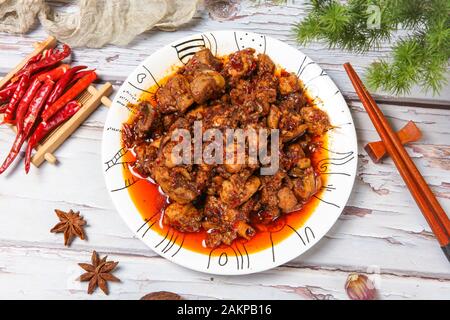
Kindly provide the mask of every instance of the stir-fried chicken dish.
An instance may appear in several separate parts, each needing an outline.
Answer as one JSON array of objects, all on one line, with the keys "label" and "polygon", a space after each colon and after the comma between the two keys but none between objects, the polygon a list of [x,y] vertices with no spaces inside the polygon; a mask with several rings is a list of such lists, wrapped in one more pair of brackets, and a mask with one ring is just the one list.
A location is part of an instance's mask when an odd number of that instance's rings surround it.
[{"label": "stir-fried chicken dish", "polygon": [[[163,215],[163,222],[182,232],[193,232],[206,231],[206,246],[216,247],[222,244],[230,245],[237,238],[251,239],[258,231],[260,226],[268,225],[283,215],[301,208],[321,187],[321,178],[314,168],[311,159],[316,147],[313,141],[315,137],[324,135],[331,126],[327,114],[312,104],[303,91],[301,83],[295,74],[278,70],[270,57],[264,54],[256,55],[253,49],[242,50],[220,59],[213,56],[207,48],[198,52],[157,90],[154,103],[143,101],[136,106],[138,112],[123,128],[123,143],[134,152],[136,159],[132,171],[155,182],[169,199]],[[172,150],[179,143],[170,139],[176,129],[185,129],[193,134],[195,121],[201,121],[203,131],[213,128],[221,130],[232,129],[277,129],[279,133],[279,168],[274,175],[261,175],[262,162],[210,164],[203,163],[177,164],[172,157]]]}]

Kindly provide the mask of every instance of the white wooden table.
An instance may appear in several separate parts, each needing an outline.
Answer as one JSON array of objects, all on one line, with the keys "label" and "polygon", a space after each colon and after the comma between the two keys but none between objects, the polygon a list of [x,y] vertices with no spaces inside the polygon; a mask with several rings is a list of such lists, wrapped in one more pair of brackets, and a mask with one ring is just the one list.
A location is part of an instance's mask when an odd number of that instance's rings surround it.
[{"label": "white wooden table", "polygon": [[[342,216],[324,239],[310,251],[281,267],[254,275],[234,277],[213,276],[184,269],[160,257],[133,236],[114,208],[104,184],[100,155],[101,139],[107,108],[101,107],[85,123],[56,153],[60,162],[56,167],[45,163],[40,169],[33,168],[27,177],[21,163],[0,178],[0,298],[102,299],[106,298],[137,299],[149,292],[164,290],[176,292],[189,299],[207,298],[294,299],[346,299],[344,284],[349,272],[378,272],[379,297],[383,299],[436,298],[450,298],[450,267],[428,226],[403,183],[391,160],[378,164],[373,164],[363,149],[364,144],[379,138],[345,75],[342,64],[350,60],[360,73],[372,61],[389,50],[387,45],[379,51],[360,55],[334,50],[327,50],[323,43],[300,47],[295,43],[291,28],[306,12],[300,1],[288,6],[255,5],[252,1],[241,1],[241,11],[230,21],[213,21],[204,10],[188,26],[174,33],[152,31],[141,35],[126,48],[109,46],[100,50],[76,49],[73,58],[75,63],[96,67],[103,81],[112,81],[116,89],[139,62],[160,47],[187,34],[220,29],[238,29],[259,32],[287,42],[299,48],[320,64],[343,91],[355,121],[359,143],[359,169],[353,193]],[[410,96],[400,98],[381,93],[377,97],[385,114],[397,129],[410,120],[414,120],[425,134],[422,140],[409,146],[408,150],[446,211],[450,211],[450,91],[448,85],[439,98],[416,92]],[[92,296],[85,294],[87,284],[75,280],[83,272],[76,263],[88,260],[93,249],[121,262],[117,273],[123,283],[111,285],[108,297],[98,291]],[[63,246],[62,235],[51,234],[49,230],[56,223],[55,208],[80,210],[88,222],[88,241],[75,240],[70,249]],[[39,28],[25,36],[0,35],[0,74],[5,74],[31,50],[32,43],[46,37],[44,31]],[[14,137],[9,128],[2,126],[0,130],[0,156],[5,157]]]}]

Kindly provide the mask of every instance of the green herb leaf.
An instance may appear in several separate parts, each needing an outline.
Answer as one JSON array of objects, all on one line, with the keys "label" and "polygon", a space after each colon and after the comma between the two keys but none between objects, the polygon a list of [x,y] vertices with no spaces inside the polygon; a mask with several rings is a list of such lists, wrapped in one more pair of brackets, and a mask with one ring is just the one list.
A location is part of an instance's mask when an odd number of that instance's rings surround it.
[{"label": "green herb leaf", "polygon": [[447,82],[446,75],[450,57],[450,0],[349,0],[344,4],[337,0],[311,0],[311,11],[305,19],[295,26],[294,31],[299,44],[305,44],[314,40],[325,41],[329,46],[357,52],[364,52],[370,49],[377,49],[382,42],[390,41],[398,28],[406,28],[410,35],[393,44],[391,59],[375,62],[369,68],[366,75],[369,86],[373,89],[381,89],[396,94],[408,94],[414,85],[419,85],[425,90],[437,95]]}]

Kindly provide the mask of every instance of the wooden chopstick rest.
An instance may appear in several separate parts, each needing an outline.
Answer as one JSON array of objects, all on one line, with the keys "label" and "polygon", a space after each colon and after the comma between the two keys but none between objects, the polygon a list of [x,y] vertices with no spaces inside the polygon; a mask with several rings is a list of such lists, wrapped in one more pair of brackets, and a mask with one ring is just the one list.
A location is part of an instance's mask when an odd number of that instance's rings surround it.
[{"label": "wooden chopstick rest", "polygon": [[104,99],[112,93],[113,88],[111,83],[107,82],[98,89],[91,85],[85,92],[80,95],[77,99],[82,104],[82,108],[73,116],[59,127],[44,141],[42,145],[37,151],[32,158],[32,163],[38,167],[44,162],[46,154],[54,152],[89,116],[103,102],[111,102]]},{"label": "wooden chopstick rest", "polygon": [[[397,136],[398,136],[402,145],[412,142],[418,141],[423,136],[420,130],[413,121],[409,121],[402,129],[397,132]],[[371,142],[365,145],[365,149],[370,157],[375,163],[379,163],[382,159],[387,153],[384,143],[381,140],[376,142]]]}]

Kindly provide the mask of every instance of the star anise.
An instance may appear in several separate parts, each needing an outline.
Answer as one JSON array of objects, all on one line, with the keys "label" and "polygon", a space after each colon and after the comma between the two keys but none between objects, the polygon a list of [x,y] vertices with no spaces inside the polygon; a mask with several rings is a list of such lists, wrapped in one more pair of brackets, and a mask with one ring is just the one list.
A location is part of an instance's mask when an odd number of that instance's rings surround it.
[{"label": "star anise", "polygon": [[56,208],[55,212],[58,217],[60,222],[53,227],[49,232],[55,233],[59,233],[64,232],[64,245],[69,246],[72,241],[74,237],[78,236],[80,239],[85,240],[85,234],[83,228],[86,222],[80,214],[79,212],[74,212],[72,209],[68,212],[64,212]]},{"label": "star anise", "polygon": [[107,296],[109,293],[108,287],[107,285],[107,281],[120,282],[120,279],[119,279],[110,273],[117,267],[119,262],[107,261],[107,256],[101,259],[95,250],[92,252],[91,264],[83,263],[79,263],[79,266],[87,272],[80,276],[80,281],[89,281],[88,290],[88,294],[92,294],[98,286]]}]

